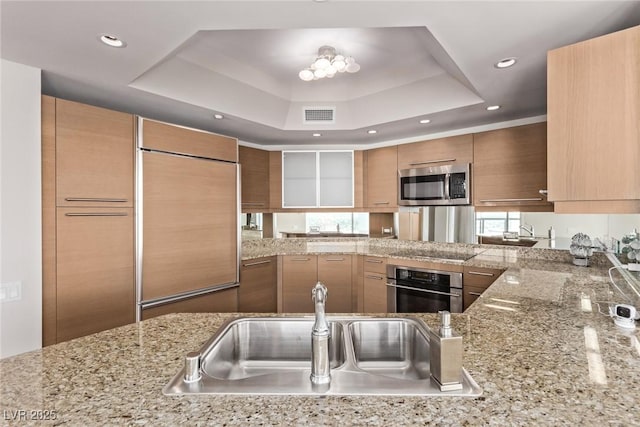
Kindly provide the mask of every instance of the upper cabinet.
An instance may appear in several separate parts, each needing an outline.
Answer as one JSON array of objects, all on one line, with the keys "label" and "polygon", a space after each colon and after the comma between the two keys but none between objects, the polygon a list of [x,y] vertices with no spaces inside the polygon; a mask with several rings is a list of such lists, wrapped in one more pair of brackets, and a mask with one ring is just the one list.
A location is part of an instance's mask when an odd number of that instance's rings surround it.
[{"label": "upper cabinet", "polygon": [[398,179],[397,171],[398,149],[397,145],[375,149],[365,151],[365,205],[371,211],[377,212],[386,211],[394,211],[398,207],[397,203]]},{"label": "upper cabinet", "polygon": [[349,151],[293,151],[283,152],[282,159],[283,199],[282,208],[314,208],[318,207],[339,208],[354,208],[354,151]]},{"label": "upper cabinet", "polygon": [[419,168],[433,166],[440,166],[444,164],[459,163],[473,163],[473,139],[471,134],[462,135],[419,142],[407,144],[398,145],[398,158],[397,169]]},{"label": "upper cabinet", "polygon": [[239,161],[241,168],[242,212],[263,212],[269,209],[270,205],[270,195],[269,182],[270,178],[269,163],[269,152],[267,151],[243,146],[239,146]]},{"label": "upper cabinet", "polygon": [[548,198],[555,203],[555,211],[562,213],[640,213],[640,179],[637,170],[640,160],[640,33],[639,26],[548,52]]},{"label": "upper cabinet", "polygon": [[134,207],[134,115],[114,111],[60,99],[55,99],[55,133],[56,143],[55,147],[56,177],[56,206]]},{"label": "upper cabinet", "polygon": [[473,205],[482,210],[515,208],[520,211],[553,211],[553,206],[539,190],[547,190],[547,130],[546,123],[533,124],[473,134],[473,155],[474,161],[472,169],[473,197]]}]

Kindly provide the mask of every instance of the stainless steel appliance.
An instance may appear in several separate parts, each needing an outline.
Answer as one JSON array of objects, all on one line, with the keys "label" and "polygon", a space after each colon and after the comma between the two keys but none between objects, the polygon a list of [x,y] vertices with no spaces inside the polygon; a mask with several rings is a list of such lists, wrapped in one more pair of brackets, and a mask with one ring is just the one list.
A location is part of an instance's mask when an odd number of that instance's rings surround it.
[{"label": "stainless steel appliance", "polygon": [[398,203],[402,206],[456,205],[470,205],[470,164],[453,164],[447,165],[399,170],[399,178]]},{"label": "stainless steel appliance", "polygon": [[387,265],[388,291],[387,298],[389,311],[399,313],[433,313],[444,310],[454,313],[461,313],[463,309],[462,273],[423,269],[393,265]]},{"label": "stainless steel appliance", "polygon": [[473,206],[430,206],[421,208],[422,218],[422,240],[427,241],[457,243],[476,243],[475,224],[475,210]]}]

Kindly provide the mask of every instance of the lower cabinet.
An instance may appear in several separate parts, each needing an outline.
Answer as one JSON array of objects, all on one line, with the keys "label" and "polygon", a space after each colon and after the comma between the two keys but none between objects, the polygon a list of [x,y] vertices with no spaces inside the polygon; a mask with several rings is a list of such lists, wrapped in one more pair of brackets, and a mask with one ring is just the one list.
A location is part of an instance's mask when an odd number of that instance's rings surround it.
[{"label": "lower cabinet", "polygon": [[256,313],[277,312],[277,261],[275,256],[242,261],[240,273],[240,286],[238,292],[238,310],[241,312],[252,312]]},{"label": "lower cabinet", "polygon": [[364,268],[363,291],[362,300],[363,298],[363,313],[385,313],[388,311],[387,298],[386,273],[386,258],[364,256]]},{"label": "lower cabinet", "polygon": [[337,313],[350,313],[353,311],[352,306],[352,255],[322,255],[318,257],[318,281],[322,282],[327,288],[328,292],[326,307],[326,312]]},{"label": "lower cabinet", "polygon": [[226,312],[238,312],[238,288],[234,287],[217,291],[170,303],[146,309],[142,311],[142,320],[148,319],[165,314],[176,313],[193,313]]},{"label": "lower cabinet", "polygon": [[464,311],[505,271],[502,269],[481,268],[465,266],[463,270],[463,299]]},{"label": "lower cabinet", "polygon": [[317,282],[318,274],[317,256],[303,255],[305,256],[282,256],[282,312],[287,313],[310,313],[314,311],[314,306],[311,297],[311,291]]},{"label": "lower cabinet", "polygon": [[317,282],[321,281],[328,289],[328,294],[326,306],[326,312],[337,313],[349,313],[353,311],[352,304],[352,265],[353,261],[351,255],[307,255],[303,256],[283,256],[281,281],[282,291],[282,313],[314,313],[314,306],[311,296],[311,291]]},{"label": "lower cabinet", "polygon": [[56,225],[57,247],[56,282],[56,341],[60,342],[135,322],[134,247],[133,243],[134,227],[134,217],[133,208],[103,208],[65,207],[57,209]]}]

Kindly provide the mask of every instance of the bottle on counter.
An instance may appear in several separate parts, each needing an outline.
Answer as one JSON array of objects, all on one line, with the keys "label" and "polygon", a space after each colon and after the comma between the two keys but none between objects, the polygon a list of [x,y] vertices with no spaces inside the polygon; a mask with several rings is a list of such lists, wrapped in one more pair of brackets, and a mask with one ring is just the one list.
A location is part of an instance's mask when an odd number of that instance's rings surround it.
[{"label": "bottle on counter", "polygon": [[442,391],[458,390],[462,389],[462,356],[463,348],[462,337],[454,332],[450,324],[450,313],[447,311],[439,311],[441,326],[437,332],[430,328],[429,332],[430,336],[430,367],[431,375]]},{"label": "bottle on counter", "polygon": [[556,236],[555,233],[555,229],[551,226],[548,231],[548,238],[554,240]]}]

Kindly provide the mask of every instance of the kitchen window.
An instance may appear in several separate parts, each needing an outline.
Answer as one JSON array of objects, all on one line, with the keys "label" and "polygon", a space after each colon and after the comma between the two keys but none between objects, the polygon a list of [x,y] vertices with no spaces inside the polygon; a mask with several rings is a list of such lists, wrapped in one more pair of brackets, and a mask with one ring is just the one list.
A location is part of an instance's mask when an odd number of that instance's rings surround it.
[{"label": "kitchen window", "polygon": [[503,232],[519,232],[520,226],[520,212],[476,212],[476,235],[502,235]]},{"label": "kitchen window", "polygon": [[306,213],[306,230],[310,230],[313,227],[319,227],[320,232],[329,231],[334,232],[338,230],[343,233],[369,234],[369,215],[366,213]]}]

